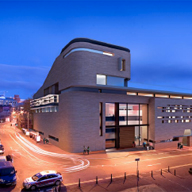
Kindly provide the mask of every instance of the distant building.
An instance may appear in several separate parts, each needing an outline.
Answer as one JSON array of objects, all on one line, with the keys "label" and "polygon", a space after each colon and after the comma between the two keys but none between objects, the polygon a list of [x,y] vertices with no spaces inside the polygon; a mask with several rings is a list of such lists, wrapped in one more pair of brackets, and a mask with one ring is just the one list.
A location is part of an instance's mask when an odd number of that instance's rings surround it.
[{"label": "distant building", "polygon": [[182,142],[188,146],[192,146],[192,94],[187,94],[154,90],[147,90],[128,87],[128,83],[131,77],[130,68],[130,50],[126,48],[106,43],[84,38],[77,38],[68,43],[62,50],[60,54],[56,59],[49,73],[40,89],[34,94],[33,101],[31,101],[31,108],[34,112],[34,129],[38,130],[44,137],[49,137],[51,142],[65,150],[71,152],[82,152],[84,146],[89,146],[92,151],[99,150],[104,150],[110,148],[131,148],[134,140],[136,146],[142,146],[144,141],[153,143],[155,149],[170,147],[177,147],[177,142]]},{"label": "distant building", "polygon": [[11,115],[11,112],[13,108],[15,109],[20,106],[19,102],[17,101],[20,101],[19,95],[16,95],[16,99],[11,97],[5,97],[4,95],[0,95],[0,121],[2,122],[3,120],[3,123],[6,119],[7,118]]},{"label": "distant building", "polygon": [[19,103],[20,103],[20,96],[18,95],[14,95],[14,100],[18,101],[16,102]]},{"label": "distant building", "polygon": [[6,97],[2,95],[0,97],[0,105],[8,105],[12,107],[17,107],[18,102],[16,102],[18,101],[13,98],[11,97]]}]

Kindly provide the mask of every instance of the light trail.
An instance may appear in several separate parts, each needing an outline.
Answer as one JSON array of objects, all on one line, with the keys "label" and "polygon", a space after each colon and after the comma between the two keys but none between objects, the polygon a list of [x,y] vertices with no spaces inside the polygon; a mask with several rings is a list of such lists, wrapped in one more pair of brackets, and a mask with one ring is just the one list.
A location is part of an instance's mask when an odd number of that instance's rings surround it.
[{"label": "light trail", "polygon": [[17,138],[21,142],[29,149],[34,152],[38,154],[43,155],[54,157],[65,159],[71,160],[75,163],[78,163],[78,165],[70,167],[64,168],[64,172],[74,172],[79,171],[85,169],[89,167],[90,163],[87,159],[82,159],[76,155],[61,154],[52,152],[49,152],[42,149],[33,144],[23,137],[18,133],[16,134],[15,132],[15,134]]}]

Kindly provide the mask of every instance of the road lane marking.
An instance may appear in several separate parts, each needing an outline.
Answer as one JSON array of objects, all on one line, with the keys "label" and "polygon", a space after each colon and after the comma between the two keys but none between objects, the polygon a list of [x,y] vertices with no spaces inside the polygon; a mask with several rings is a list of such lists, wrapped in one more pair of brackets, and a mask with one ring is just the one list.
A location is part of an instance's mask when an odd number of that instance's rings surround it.
[{"label": "road lane marking", "polygon": [[[192,154],[183,154],[179,155],[169,156],[163,157],[159,157],[151,159],[146,159],[142,160],[142,162],[147,161],[154,161],[152,160],[156,161],[155,160],[157,161],[158,160],[171,158],[175,158],[187,156],[192,156]],[[106,165],[108,164],[102,166],[110,166],[108,167],[113,166],[119,166],[123,164],[125,165],[128,164],[135,163],[135,161],[128,161],[130,162],[118,163],[120,164]],[[91,165],[93,166],[89,166],[92,167],[98,167],[103,165]]]},{"label": "road lane marking", "polygon": [[146,165],[148,166],[152,166],[161,164],[162,163],[158,163],[156,164]]},{"label": "road lane marking", "polygon": [[[68,155],[64,154],[60,154],[46,151],[40,148],[28,141],[24,138],[18,134],[19,136],[16,135],[17,139],[18,139],[28,148],[34,152],[39,154],[42,155],[42,154],[45,155],[52,156],[56,155],[61,158],[64,157],[68,159],[73,160],[76,164],[78,161],[78,165],[74,165],[70,167],[66,167],[65,170],[68,173],[73,172],[80,171],[89,167],[90,163],[89,161],[85,159],[81,159],[76,156],[75,160],[74,157],[69,157]],[[30,155],[36,159],[33,159],[30,157],[33,160],[37,159],[50,164],[51,165],[58,165],[62,166],[64,164],[58,163],[54,163],[45,161],[36,157],[30,153],[23,147],[9,134],[10,137],[25,151]]]},{"label": "road lane marking", "polygon": [[[34,160],[37,159],[38,160],[46,162],[46,163],[50,163],[50,162],[45,161],[38,158],[35,156],[29,153],[24,147],[21,146],[16,140],[9,134],[12,139],[26,152],[29,154],[28,156],[30,157],[31,160]],[[29,156],[30,154],[32,157]],[[34,157],[35,159],[31,158]]]},{"label": "road lane marking", "polygon": [[[185,167],[191,165],[192,165],[192,163],[188,164],[184,164],[175,166],[171,166],[170,168],[176,168]],[[162,170],[167,170],[167,168],[163,168]]]},{"label": "road lane marking", "polygon": [[[42,155],[47,155],[52,157],[56,157],[64,159],[69,159],[74,162],[72,163],[78,164],[73,166],[65,168],[66,173],[67,172],[71,172],[78,171],[85,169],[89,167],[90,163],[87,159],[83,159],[79,157],[76,155],[61,154],[52,152],[46,151],[38,147],[30,142],[19,134],[18,133],[18,137],[16,133],[17,140],[18,139],[27,147],[34,152]],[[61,165],[60,163],[59,165]]]}]

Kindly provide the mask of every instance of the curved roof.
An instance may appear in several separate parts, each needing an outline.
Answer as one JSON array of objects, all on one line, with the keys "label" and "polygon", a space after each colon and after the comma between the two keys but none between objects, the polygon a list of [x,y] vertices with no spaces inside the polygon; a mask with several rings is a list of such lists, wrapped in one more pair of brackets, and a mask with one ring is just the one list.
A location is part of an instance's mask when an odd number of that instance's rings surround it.
[{"label": "curved roof", "polygon": [[86,42],[94,44],[103,46],[111,48],[113,48],[129,52],[131,51],[127,48],[111,44],[110,44],[103,42],[90,39],[86,38],[76,38],[72,40],[62,49],[60,54],[67,48],[72,44],[78,42]]}]

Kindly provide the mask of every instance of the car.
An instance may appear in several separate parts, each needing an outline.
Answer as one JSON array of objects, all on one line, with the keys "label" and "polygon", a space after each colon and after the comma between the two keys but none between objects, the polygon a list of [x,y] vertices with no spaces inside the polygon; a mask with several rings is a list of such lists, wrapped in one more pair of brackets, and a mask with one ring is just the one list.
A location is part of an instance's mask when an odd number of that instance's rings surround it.
[{"label": "car", "polygon": [[189,173],[192,174],[192,168],[189,168]]},{"label": "car", "polygon": [[0,146],[0,154],[4,154],[4,147],[1,143]]},{"label": "car", "polygon": [[7,161],[6,156],[0,156],[0,162],[4,162]]},{"label": "car", "polygon": [[51,185],[58,185],[56,186],[60,185],[63,180],[61,173],[58,172],[54,170],[48,170],[46,171],[42,171],[36,174],[31,177],[25,179],[23,183],[23,187],[26,189],[36,190],[35,189],[37,188],[46,186]]},{"label": "car", "polygon": [[3,185],[12,185],[10,184],[15,185],[16,183],[16,179],[17,181],[16,175],[17,171],[15,171],[15,169],[13,165],[10,161],[4,161],[0,162],[0,184]]},{"label": "car", "polygon": [[0,156],[0,162],[3,162],[8,161],[13,162],[13,160],[11,156],[12,155],[8,155],[6,156]]}]

